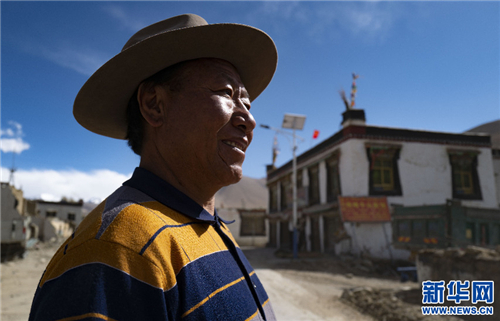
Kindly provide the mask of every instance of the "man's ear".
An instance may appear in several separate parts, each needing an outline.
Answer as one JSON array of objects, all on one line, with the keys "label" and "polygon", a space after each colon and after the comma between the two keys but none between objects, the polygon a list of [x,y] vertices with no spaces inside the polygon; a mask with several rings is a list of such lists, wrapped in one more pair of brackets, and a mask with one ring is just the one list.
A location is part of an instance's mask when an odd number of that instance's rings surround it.
[{"label": "man's ear", "polygon": [[153,127],[158,127],[163,124],[164,114],[165,110],[164,109],[165,105],[163,101],[165,96],[160,93],[161,90],[164,90],[162,86],[157,85],[149,84],[142,82],[138,88],[137,94],[137,98],[139,105],[140,110],[142,115],[147,122]]}]

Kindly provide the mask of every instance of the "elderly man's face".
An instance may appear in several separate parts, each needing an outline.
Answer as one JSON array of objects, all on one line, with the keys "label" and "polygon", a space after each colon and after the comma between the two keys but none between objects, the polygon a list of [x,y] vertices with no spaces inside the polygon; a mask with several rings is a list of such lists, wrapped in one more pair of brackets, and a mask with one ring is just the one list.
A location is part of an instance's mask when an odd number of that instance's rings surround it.
[{"label": "elderly man's face", "polygon": [[160,152],[164,159],[169,159],[182,164],[174,164],[181,167],[191,175],[195,172],[200,178],[200,182],[209,179],[211,183],[224,186],[238,182],[242,175],[242,166],[247,148],[252,140],[255,121],[250,112],[250,99],[237,71],[231,64],[225,61],[216,59],[200,59],[188,63],[181,72],[182,91],[172,93],[167,90],[165,122],[166,126],[162,126]]}]

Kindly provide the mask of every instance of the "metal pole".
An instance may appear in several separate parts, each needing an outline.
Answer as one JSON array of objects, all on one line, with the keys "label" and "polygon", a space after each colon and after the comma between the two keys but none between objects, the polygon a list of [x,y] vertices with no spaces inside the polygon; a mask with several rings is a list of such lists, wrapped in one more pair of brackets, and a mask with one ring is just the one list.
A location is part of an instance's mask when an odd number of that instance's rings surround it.
[{"label": "metal pole", "polygon": [[297,220],[297,179],[296,156],[296,142],[295,129],[293,129],[293,178],[293,233],[293,258],[296,259],[298,258],[298,241]]}]

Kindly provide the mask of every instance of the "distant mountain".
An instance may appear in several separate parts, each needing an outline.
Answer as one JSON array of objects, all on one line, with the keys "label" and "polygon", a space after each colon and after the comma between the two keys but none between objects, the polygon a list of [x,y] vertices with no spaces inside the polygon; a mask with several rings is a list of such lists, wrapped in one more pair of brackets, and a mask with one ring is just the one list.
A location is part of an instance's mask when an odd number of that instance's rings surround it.
[{"label": "distant mountain", "polygon": [[485,133],[490,135],[491,137],[492,147],[495,149],[500,149],[500,119],[495,121],[494,121],[483,124],[473,128],[466,131],[466,133]]},{"label": "distant mountain", "polygon": [[256,179],[244,176],[237,184],[227,186],[218,191],[215,196],[215,204],[217,209],[239,208],[254,209],[267,209],[268,195],[266,185],[266,178]]},{"label": "distant mountain", "polygon": [[85,216],[89,214],[95,207],[99,205],[99,203],[95,201],[87,201],[83,203],[82,210],[82,215]]},{"label": "distant mountain", "polygon": [[[238,209],[242,208],[251,209],[267,209],[268,195],[266,185],[266,178],[256,179],[244,176],[237,184],[230,185],[223,188],[216,193],[215,200],[216,209]],[[95,201],[87,201],[89,202],[84,202],[82,210],[84,216],[94,209],[99,203]]]}]

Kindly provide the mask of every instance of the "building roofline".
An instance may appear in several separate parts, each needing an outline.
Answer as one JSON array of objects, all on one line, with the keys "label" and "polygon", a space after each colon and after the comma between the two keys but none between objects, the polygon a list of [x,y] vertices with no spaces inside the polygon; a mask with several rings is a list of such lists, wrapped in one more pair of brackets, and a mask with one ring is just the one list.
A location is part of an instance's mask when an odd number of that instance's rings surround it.
[{"label": "building roofline", "polygon": [[62,201],[58,202],[39,200],[33,200],[38,204],[48,204],[55,205],[74,206],[78,206],[82,207],[83,205],[83,201],[76,202],[72,202]]},{"label": "building roofline", "polygon": [[[361,139],[382,140],[386,141],[403,142],[431,143],[449,145],[457,145],[474,147],[491,148],[491,139],[490,135],[480,133],[454,133],[438,132],[385,127],[369,126],[357,126],[351,125],[342,129],[314,147],[297,156],[297,165],[304,162],[314,156],[352,138]],[[291,170],[292,166],[292,160],[280,167],[270,171],[267,174],[267,180],[272,179]]]}]

